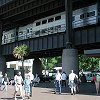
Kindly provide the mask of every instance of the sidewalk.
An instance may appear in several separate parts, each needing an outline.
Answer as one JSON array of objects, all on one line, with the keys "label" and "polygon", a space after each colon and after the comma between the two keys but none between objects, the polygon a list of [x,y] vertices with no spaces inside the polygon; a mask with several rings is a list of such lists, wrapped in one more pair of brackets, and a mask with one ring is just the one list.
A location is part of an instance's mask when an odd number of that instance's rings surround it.
[{"label": "sidewalk", "polygon": [[[88,99],[93,100],[100,100],[100,94],[98,97],[95,92],[95,88],[94,85],[89,83],[90,84],[85,83],[87,84],[82,84],[80,87],[80,93],[75,95],[70,95],[70,93],[66,92],[70,90],[64,89],[62,90],[62,94],[58,95],[60,94],[54,94],[54,91],[53,84],[51,83],[46,82],[48,83],[41,83],[39,87],[33,87],[33,91],[32,95],[31,100],[90,100]],[[8,88],[8,92],[4,91],[0,91],[0,100],[14,100],[13,97],[14,90],[14,86],[9,86]],[[20,100],[22,99],[17,99]]]},{"label": "sidewalk", "polygon": [[9,84],[8,89],[8,91],[2,90],[4,91],[0,91],[0,100],[2,99],[5,100],[10,100],[11,99],[12,100],[14,92],[14,86],[10,86]]}]

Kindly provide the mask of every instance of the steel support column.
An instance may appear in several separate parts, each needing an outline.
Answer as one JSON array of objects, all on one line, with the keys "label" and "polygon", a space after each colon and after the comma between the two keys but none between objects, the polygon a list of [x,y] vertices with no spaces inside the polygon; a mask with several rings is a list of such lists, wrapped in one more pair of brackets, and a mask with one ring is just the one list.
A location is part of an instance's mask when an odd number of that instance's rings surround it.
[{"label": "steel support column", "polygon": [[78,73],[78,54],[77,49],[72,48],[74,47],[73,40],[73,36],[72,21],[72,0],[65,0],[65,6],[66,20],[66,49],[63,49],[62,56],[62,71],[66,72],[67,76],[71,71],[72,70],[76,71],[74,72],[77,73]]},{"label": "steel support column", "polygon": [[2,56],[2,44],[1,46],[2,42],[2,26],[3,24],[1,20],[0,23],[0,71],[4,74],[6,71],[6,60],[4,56]]}]

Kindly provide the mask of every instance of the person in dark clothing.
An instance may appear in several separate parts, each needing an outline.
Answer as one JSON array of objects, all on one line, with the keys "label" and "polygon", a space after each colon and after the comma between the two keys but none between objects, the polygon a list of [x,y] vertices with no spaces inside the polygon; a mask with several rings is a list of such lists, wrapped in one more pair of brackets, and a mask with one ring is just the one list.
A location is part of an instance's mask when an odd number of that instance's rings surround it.
[{"label": "person in dark clothing", "polygon": [[66,87],[66,81],[67,77],[65,72],[63,72],[61,76],[62,80],[62,87]]},{"label": "person in dark clothing", "polygon": [[0,72],[0,90],[3,90],[1,89],[2,85],[2,81],[3,79],[2,72]]},{"label": "person in dark clothing", "polygon": [[9,81],[9,80],[6,73],[5,72],[5,76],[3,78],[4,87],[3,90],[4,88],[7,92],[7,85]]}]

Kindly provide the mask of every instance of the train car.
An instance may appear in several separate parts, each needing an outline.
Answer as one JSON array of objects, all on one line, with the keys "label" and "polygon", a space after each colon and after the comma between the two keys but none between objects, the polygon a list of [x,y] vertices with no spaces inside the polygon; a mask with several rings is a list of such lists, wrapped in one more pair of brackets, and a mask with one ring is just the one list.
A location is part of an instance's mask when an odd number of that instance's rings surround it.
[{"label": "train car", "polygon": [[[65,13],[66,12],[60,12],[62,13],[55,14],[41,19],[37,20],[32,23],[22,27],[19,27],[18,32],[18,41],[30,38],[35,38],[41,36],[45,36],[51,34],[61,33],[65,32],[66,28]],[[86,7],[78,9],[73,11],[72,19],[73,19],[72,23],[72,27],[75,28],[77,28],[90,25],[97,24],[98,22],[99,17],[98,12],[98,8],[97,4],[96,4]],[[3,34],[6,34],[2,36],[2,44],[5,44],[11,42],[10,38],[6,38],[9,37],[13,37],[9,35],[12,33],[9,31],[7,32],[3,32]],[[15,36],[14,38],[17,36],[13,35]]]},{"label": "train car", "polygon": [[72,21],[73,28],[76,28],[85,26],[94,24],[98,23],[98,15],[97,4],[90,6],[79,9],[78,9],[74,11],[73,12],[73,23]]},{"label": "train car", "polygon": [[56,14],[42,19],[38,20],[36,20],[33,24],[33,30],[36,32],[38,32],[38,35],[41,36],[52,34],[62,32],[66,31],[65,30],[65,15],[63,11],[62,13]]},{"label": "train car", "polygon": [[33,24],[28,24],[28,25],[21,27],[19,27],[18,32],[18,39],[19,41],[22,40],[30,38],[32,38],[33,29],[32,31]]},{"label": "train car", "polygon": [[7,44],[8,43],[15,42],[16,35],[16,31],[17,30],[13,29],[8,31],[3,31],[2,38],[2,44]]},{"label": "train car", "polygon": [[[33,30],[37,32],[39,34],[37,35],[44,36],[49,34],[53,34],[61,32],[65,32],[66,23],[64,22],[66,22],[65,19],[65,12],[62,12],[48,17],[46,17],[42,19],[40,19],[38,20],[33,23]],[[72,23],[72,27],[75,28],[77,28],[85,26],[94,24],[98,23],[98,15],[97,4],[95,4],[93,5],[79,9],[75,10],[76,11],[73,11],[72,19],[73,19]]]}]

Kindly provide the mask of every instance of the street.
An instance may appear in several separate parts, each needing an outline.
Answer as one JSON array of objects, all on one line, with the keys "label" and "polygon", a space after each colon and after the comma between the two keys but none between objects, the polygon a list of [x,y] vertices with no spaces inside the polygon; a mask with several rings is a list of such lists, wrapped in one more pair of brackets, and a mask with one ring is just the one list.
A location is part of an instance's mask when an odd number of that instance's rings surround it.
[{"label": "street", "polygon": [[[96,94],[95,87],[93,83],[86,83],[82,84],[79,86],[80,90],[80,91],[79,93],[75,95],[71,95],[70,93],[70,89],[68,87],[66,88],[62,88],[62,92],[59,96],[59,94],[54,94],[54,88],[53,83],[47,82],[43,83],[39,83],[41,84],[39,86],[33,87],[33,90],[32,97],[29,99],[34,100],[56,100],[54,99],[61,100],[67,100],[65,99],[72,100],[86,100],[84,99],[89,100],[89,99],[92,100],[99,100],[100,98],[100,92],[98,97]],[[0,91],[0,100],[14,100],[13,97],[14,90],[14,86],[10,86],[12,85],[8,86],[8,91]],[[16,99],[20,100],[22,99],[18,96],[18,98]],[[19,96],[19,93],[18,94]]]}]

